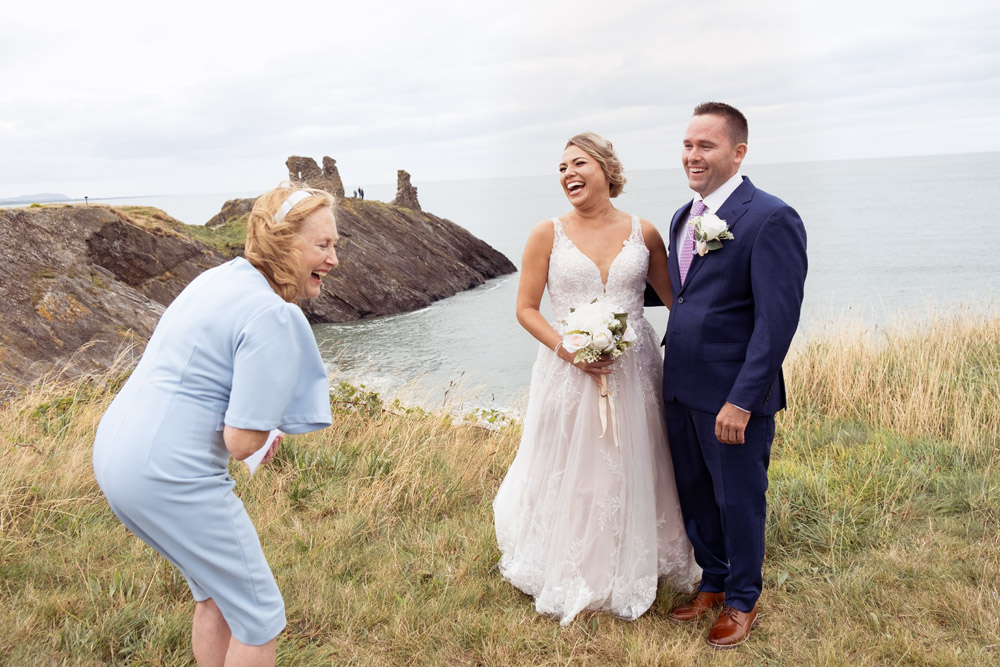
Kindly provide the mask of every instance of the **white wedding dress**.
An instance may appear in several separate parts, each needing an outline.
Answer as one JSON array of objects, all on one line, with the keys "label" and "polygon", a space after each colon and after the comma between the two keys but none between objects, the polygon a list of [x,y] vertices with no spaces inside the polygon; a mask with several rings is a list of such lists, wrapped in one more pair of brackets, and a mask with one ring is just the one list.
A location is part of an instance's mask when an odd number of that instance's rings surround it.
[{"label": "white wedding dress", "polygon": [[606,287],[597,266],[566,237],[559,219],[553,219],[554,233],[547,283],[557,332],[564,333],[560,324],[572,308],[601,296],[626,310],[638,341],[616,361],[609,382],[616,413],[620,447],[616,447],[610,430],[601,438],[597,383],[542,344],[532,371],[529,399],[519,450],[493,502],[502,576],[535,599],[537,612],[555,617],[567,626],[581,610],[602,610],[630,620],[642,615],[654,602],[659,578],[665,578],[677,589],[690,592],[700,576],[682,520],[666,437],[661,394],[662,359],[653,328],[643,317],[643,297],[649,257],[638,218],[633,216],[631,233],[610,268]]}]

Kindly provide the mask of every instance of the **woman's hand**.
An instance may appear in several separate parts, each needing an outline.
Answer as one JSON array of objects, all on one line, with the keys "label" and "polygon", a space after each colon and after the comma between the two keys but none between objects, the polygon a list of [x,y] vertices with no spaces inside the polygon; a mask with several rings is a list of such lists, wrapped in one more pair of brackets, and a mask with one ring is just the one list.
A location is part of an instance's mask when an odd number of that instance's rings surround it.
[{"label": "woman's hand", "polygon": [[280,434],[276,436],[262,459],[261,464],[265,464],[271,461],[276,455],[284,438],[284,434]]},{"label": "woman's hand", "polygon": [[614,369],[612,368],[614,361],[609,357],[605,356],[596,361],[592,362],[583,361],[575,362],[575,355],[567,351],[562,346],[558,346],[556,352],[559,357],[590,376],[599,386],[601,383],[601,377],[612,373]]},{"label": "woman's hand", "polygon": [[601,359],[594,362],[585,362],[573,363],[574,366],[591,376],[600,387],[602,376],[611,374],[614,369],[612,368],[613,360],[609,359]]}]

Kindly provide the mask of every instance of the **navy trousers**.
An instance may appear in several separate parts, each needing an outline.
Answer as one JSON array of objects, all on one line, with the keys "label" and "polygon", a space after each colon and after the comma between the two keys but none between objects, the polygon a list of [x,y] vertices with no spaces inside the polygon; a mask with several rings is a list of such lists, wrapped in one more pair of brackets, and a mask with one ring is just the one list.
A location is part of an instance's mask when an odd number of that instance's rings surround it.
[{"label": "navy trousers", "polygon": [[726,593],[725,604],[745,612],[752,610],[761,592],[766,513],[767,472],[775,428],[774,416],[752,416],[747,425],[744,445],[721,444],[715,436],[715,414],[690,410],[676,402],[666,402],[666,421],[670,448],[685,527],[694,549],[696,560],[704,572],[699,590]]}]

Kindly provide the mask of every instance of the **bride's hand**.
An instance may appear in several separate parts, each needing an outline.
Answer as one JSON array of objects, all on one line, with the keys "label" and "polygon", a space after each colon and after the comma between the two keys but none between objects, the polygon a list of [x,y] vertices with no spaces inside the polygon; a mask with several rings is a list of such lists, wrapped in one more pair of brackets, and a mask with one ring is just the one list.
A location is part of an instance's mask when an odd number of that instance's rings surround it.
[{"label": "bride's hand", "polygon": [[594,362],[583,362],[575,363],[571,362],[575,367],[588,374],[600,386],[602,376],[610,374],[613,372],[612,366],[614,362],[610,359],[601,359]]},{"label": "bride's hand", "polygon": [[588,362],[584,361],[578,362],[574,361],[574,355],[566,350],[561,345],[557,345],[555,350],[557,355],[563,360],[589,375],[600,386],[602,376],[607,375],[613,372],[612,366],[614,362],[610,357],[606,356],[594,362]]}]

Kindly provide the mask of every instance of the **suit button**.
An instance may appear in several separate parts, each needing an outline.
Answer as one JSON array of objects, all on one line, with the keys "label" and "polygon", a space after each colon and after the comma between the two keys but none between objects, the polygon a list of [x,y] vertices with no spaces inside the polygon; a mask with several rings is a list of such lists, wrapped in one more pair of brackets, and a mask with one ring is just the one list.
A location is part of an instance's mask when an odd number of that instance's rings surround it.
[{"label": "suit button", "polygon": [[684,303],[684,299],[683,297],[679,297],[678,299],[678,303],[680,304]]}]

